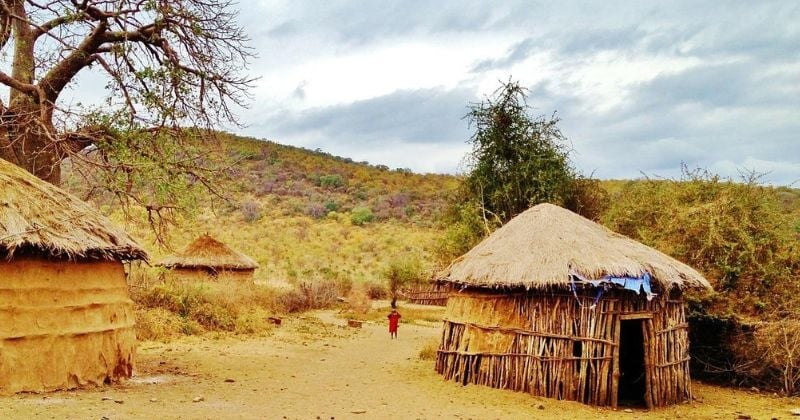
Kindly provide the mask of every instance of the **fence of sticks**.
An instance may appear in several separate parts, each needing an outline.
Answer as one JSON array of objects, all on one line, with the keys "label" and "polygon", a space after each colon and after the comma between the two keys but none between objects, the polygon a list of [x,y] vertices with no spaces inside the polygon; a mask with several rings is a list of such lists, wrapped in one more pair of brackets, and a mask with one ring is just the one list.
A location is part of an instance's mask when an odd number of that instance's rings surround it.
[{"label": "fence of sticks", "polygon": [[634,399],[649,407],[659,407],[692,399],[689,373],[688,330],[682,301],[659,296],[650,301],[627,291],[609,292],[595,304],[593,295],[545,292],[504,293],[483,289],[468,289],[461,292],[450,294],[435,369],[448,380],[527,392],[539,396],[578,401],[589,404],[616,407],[622,399]]},{"label": "fence of sticks", "polygon": [[424,305],[446,306],[447,304],[449,289],[444,286],[435,285],[431,287],[416,288],[405,292],[406,297],[409,303]]}]

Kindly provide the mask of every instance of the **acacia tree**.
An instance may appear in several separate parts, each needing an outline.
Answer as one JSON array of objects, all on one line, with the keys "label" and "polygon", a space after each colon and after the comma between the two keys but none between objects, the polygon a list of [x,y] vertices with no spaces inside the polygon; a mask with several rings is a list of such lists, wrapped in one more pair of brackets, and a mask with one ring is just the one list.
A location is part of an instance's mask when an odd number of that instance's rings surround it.
[{"label": "acacia tree", "polygon": [[496,228],[535,204],[548,202],[563,206],[586,217],[597,220],[607,205],[608,197],[597,181],[579,174],[570,166],[568,142],[558,127],[558,117],[532,116],[530,106],[526,103],[527,90],[514,80],[502,84],[493,94],[482,102],[470,105],[466,118],[474,131],[469,141],[473,148],[465,159],[468,172],[461,189],[452,200],[446,217],[450,225],[438,248],[440,262],[446,264],[453,258],[464,253]]},{"label": "acacia tree", "polygon": [[549,202],[563,205],[571,195],[576,174],[569,164],[567,142],[556,124],[560,121],[556,117],[532,116],[526,100],[526,90],[515,81],[505,83],[490,97],[478,104],[472,104],[466,117],[475,130],[470,140],[472,149],[467,162],[471,170],[466,180],[467,195],[480,203],[482,210],[503,224],[531,206],[543,202]]},{"label": "acacia tree", "polygon": [[[121,195],[130,194],[134,178],[147,164],[157,166],[159,175],[166,183],[190,174],[194,182],[203,181],[203,166],[182,143],[181,127],[209,128],[221,122],[237,122],[230,107],[244,105],[251,80],[240,73],[253,53],[246,45],[247,37],[236,23],[231,0],[0,0],[0,70],[0,83],[8,88],[7,100],[0,102],[0,157],[23,167],[42,179],[58,184],[61,179],[61,162],[66,158],[80,159],[106,174],[105,179],[118,184],[114,192]],[[90,83],[104,83],[108,95],[103,103],[87,106],[64,103],[63,94],[81,73],[92,73]],[[92,150],[93,159],[86,159],[88,150]]]}]

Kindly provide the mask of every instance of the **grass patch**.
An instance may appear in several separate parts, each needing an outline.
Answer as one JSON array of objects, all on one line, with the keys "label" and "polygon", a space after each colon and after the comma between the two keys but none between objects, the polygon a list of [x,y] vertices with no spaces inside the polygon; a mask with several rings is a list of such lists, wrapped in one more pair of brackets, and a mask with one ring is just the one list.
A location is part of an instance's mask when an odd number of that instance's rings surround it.
[{"label": "grass patch", "polygon": [[420,350],[418,354],[418,359],[426,361],[435,360],[437,356],[440,343],[438,339],[432,339],[424,344]]}]

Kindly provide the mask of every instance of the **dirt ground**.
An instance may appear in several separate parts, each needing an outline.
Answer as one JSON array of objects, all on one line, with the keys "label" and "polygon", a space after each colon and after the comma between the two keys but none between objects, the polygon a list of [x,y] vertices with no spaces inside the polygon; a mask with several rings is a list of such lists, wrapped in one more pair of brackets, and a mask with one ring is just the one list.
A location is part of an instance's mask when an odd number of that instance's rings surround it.
[{"label": "dirt ground", "polygon": [[790,410],[800,406],[800,399],[779,397],[763,393],[722,388],[695,383],[696,401],[660,410],[615,410],[589,407],[581,404],[533,397],[527,394],[443,381],[433,370],[433,361],[420,360],[418,353],[425,344],[437,340],[440,330],[437,323],[401,324],[398,340],[391,340],[384,323],[369,323],[358,329],[349,327],[331,311],[322,311],[287,320],[268,335],[248,338],[221,336],[191,337],[168,343],[143,342],[139,344],[136,376],[124,384],[91,389],[45,394],[22,394],[0,398],[0,419],[50,418],[101,419],[225,419],[229,418],[302,419],[520,419],[524,418],[639,419],[736,419],[740,414],[755,419],[792,418]]}]

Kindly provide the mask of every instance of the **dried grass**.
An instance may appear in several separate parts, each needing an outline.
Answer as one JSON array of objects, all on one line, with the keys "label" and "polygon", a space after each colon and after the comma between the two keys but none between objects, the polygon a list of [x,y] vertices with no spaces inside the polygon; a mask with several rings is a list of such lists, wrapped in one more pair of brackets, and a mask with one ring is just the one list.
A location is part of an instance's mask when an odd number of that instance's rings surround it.
[{"label": "dried grass", "polygon": [[176,255],[169,256],[158,262],[156,265],[168,268],[197,268],[219,270],[254,270],[259,267],[255,260],[239,252],[234,250],[205,233],[199,237],[185,248],[182,252]]},{"label": "dried grass", "polygon": [[83,258],[113,260],[126,260],[147,259],[147,253],[123,230],[115,226],[96,210],[76,197],[34,176],[23,169],[0,158],[0,255],[10,259],[16,253],[44,254],[51,257],[73,259]]},{"label": "dried grass", "polygon": [[545,289],[556,286],[568,286],[570,268],[589,278],[598,278],[606,275],[623,276],[639,276],[649,272],[654,282],[663,290],[669,290],[673,287],[711,289],[709,282],[696,270],[656,250],[617,233],[572,212],[551,204],[540,204],[520,214],[450,265],[440,276],[441,281],[470,286],[493,288],[506,288]]}]

